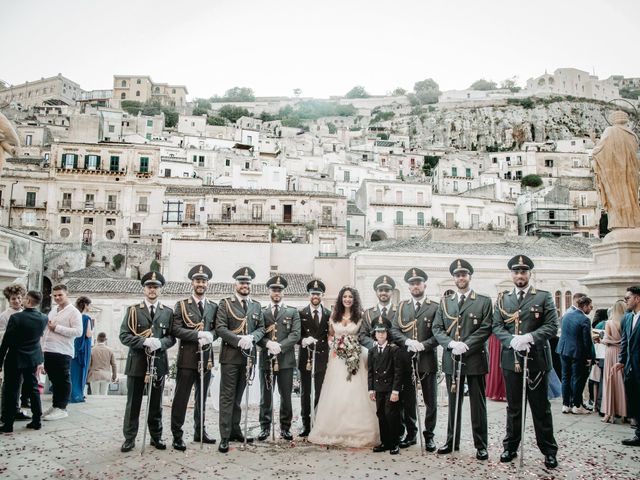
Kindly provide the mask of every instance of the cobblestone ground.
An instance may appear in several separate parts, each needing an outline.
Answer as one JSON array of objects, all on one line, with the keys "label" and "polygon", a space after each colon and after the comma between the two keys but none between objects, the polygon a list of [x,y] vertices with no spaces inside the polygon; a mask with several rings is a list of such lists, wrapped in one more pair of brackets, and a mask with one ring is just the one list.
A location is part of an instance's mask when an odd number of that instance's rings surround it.
[{"label": "cobblestone ground", "polygon": [[[205,445],[201,451],[199,444],[190,443],[185,453],[172,450],[169,426],[170,408],[166,404],[163,415],[168,449],[161,452],[149,446],[144,455],[140,454],[142,428],[134,452],[122,454],[119,449],[123,439],[121,429],[125,398],[120,396],[100,397],[89,396],[86,403],[69,405],[69,418],[54,422],[45,422],[43,429],[37,432],[24,429],[25,422],[17,422],[13,434],[0,435],[0,479],[168,479],[233,478],[237,479],[280,478],[288,479],[307,478],[410,478],[474,478],[623,479],[640,478],[640,448],[621,446],[620,441],[631,436],[632,432],[628,425],[603,424],[598,415],[574,416],[559,413],[562,405],[558,400],[552,402],[556,437],[560,448],[558,456],[559,467],[551,472],[545,469],[542,456],[536,448],[532,424],[527,425],[525,467],[519,470],[517,460],[510,464],[499,463],[505,420],[505,403],[488,401],[490,457],[488,462],[477,462],[471,438],[467,401],[464,408],[461,451],[455,456],[429,453],[422,457],[418,445],[402,451],[400,455],[393,457],[386,453],[375,454],[367,449],[351,449],[327,448],[302,442],[289,443],[284,440],[261,442],[241,452],[238,444],[231,443],[232,449],[226,456],[217,452],[217,445]],[[440,402],[436,441],[439,446],[444,442],[447,416],[446,406]],[[258,407],[252,406],[249,413],[251,435],[258,435]],[[218,437],[216,412],[207,419],[207,430]],[[189,411],[185,433],[193,430]],[[51,403],[47,395],[44,404],[45,408]],[[299,409],[299,399],[295,398],[294,404]],[[293,417],[297,422],[298,410]]]}]

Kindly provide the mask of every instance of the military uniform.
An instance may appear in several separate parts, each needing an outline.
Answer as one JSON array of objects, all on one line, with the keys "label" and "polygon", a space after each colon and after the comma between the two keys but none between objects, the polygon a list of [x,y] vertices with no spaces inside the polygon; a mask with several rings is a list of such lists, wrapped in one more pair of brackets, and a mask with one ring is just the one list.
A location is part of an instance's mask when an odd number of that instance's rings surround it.
[{"label": "military uniform", "polygon": [[[438,368],[436,356],[437,341],[432,332],[432,325],[438,306],[435,302],[431,302],[426,295],[416,311],[414,300],[403,301],[398,305],[397,312],[392,321],[391,338],[400,348],[401,353],[400,357],[403,363],[402,367],[404,374],[402,391],[400,395],[403,421],[403,426],[406,431],[406,439],[412,440],[414,444],[417,433],[416,394],[412,366],[414,353],[408,351],[406,345],[407,340],[414,340],[424,345],[424,350],[416,353],[418,370],[421,381],[421,387],[426,408],[424,437],[427,443],[432,443],[437,416],[437,376]],[[414,267],[405,274],[405,279],[407,283],[419,278],[425,281],[428,277],[425,272]]]},{"label": "military uniform", "polygon": [[[443,348],[442,369],[445,374],[449,394],[448,407],[448,424],[446,445],[441,453],[448,453],[452,448],[459,449],[462,403],[463,405],[465,378],[469,388],[469,396],[472,428],[474,444],[479,456],[485,457],[488,442],[485,382],[485,376],[489,370],[489,359],[487,342],[492,326],[492,302],[490,298],[470,290],[465,294],[455,293],[442,298],[433,325],[434,335]],[[473,275],[473,267],[466,261],[458,259],[449,267],[452,275],[461,272]],[[460,356],[456,356],[455,363],[451,346],[452,342],[462,342],[469,348]],[[454,442],[453,437],[456,396],[458,394],[458,419]],[[452,386],[456,380],[456,368],[461,367],[460,383],[452,390]]]},{"label": "military uniform", "polygon": [[[200,441],[201,421],[205,423],[205,414],[200,412],[200,346],[199,342],[200,332],[210,332],[212,342],[215,338],[215,319],[218,307],[216,303],[205,299],[201,301],[201,307],[195,297],[191,296],[176,303],[173,313],[172,332],[179,341],[175,392],[171,412],[171,428],[174,439],[174,447],[180,450],[186,448],[182,442],[183,428],[187,406],[192,389],[195,383],[194,428],[194,441]],[[205,405],[213,366],[213,352],[210,344],[202,346],[203,354],[204,373],[203,386],[203,405]],[[199,279],[209,280],[212,276],[211,270],[203,265],[197,265],[191,269],[188,276],[190,280]],[[214,439],[209,439],[203,426],[204,440],[208,443],[214,443]]]},{"label": "military uniform", "polygon": [[[399,393],[402,388],[403,373],[399,347],[387,341],[384,347],[380,346],[377,341],[368,351],[368,392],[375,392],[376,410],[380,431],[381,445],[373,450],[376,451],[390,450],[393,454],[398,453],[399,432],[398,430],[401,422],[400,407],[400,401],[390,401],[392,392]],[[376,319],[373,326],[374,331],[390,331],[391,323],[385,318],[381,316]]]},{"label": "military uniform", "polygon": [[[527,397],[532,414],[538,447],[545,456],[552,456],[554,464],[558,447],[554,438],[551,408],[547,395],[548,385],[547,373],[552,367],[551,349],[549,339],[556,336],[558,328],[557,310],[550,293],[527,285],[526,294],[520,295],[518,288],[501,292],[498,296],[493,316],[493,332],[502,344],[501,363],[505,380],[507,399],[507,431],[503,443],[505,451],[502,456],[508,453],[513,458],[521,441],[521,428],[523,377],[522,370],[524,351],[518,352],[514,351],[516,337],[530,335],[531,344],[528,358],[529,382],[527,392]],[[533,262],[523,254],[512,258],[508,264],[510,270],[529,270],[533,268]]]},{"label": "military uniform", "polygon": [[[300,347],[299,351],[298,366],[301,384],[301,415],[303,426],[302,436],[306,436],[310,430],[311,407],[312,357],[313,350],[315,347],[314,406],[317,407],[327,367],[329,351],[328,339],[329,331],[329,320],[332,312],[320,303],[317,309],[317,318],[314,314],[315,308],[310,304],[299,310],[301,325],[301,338],[312,337],[318,341],[312,346]],[[318,280],[313,280],[307,284],[307,292],[323,294],[326,290],[325,284]]]},{"label": "military uniform", "polygon": [[[162,397],[165,375],[169,372],[167,350],[177,342],[171,333],[172,319],[172,310],[158,301],[153,305],[148,305],[146,301],[127,307],[121,327],[119,336],[121,343],[129,348],[124,374],[127,375],[127,400],[123,425],[123,432],[125,439],[124,452],[131,449],[138,431],[140,410],[145,387],[145,379],[151,357],[155,357],[154,366],[156,378],[151,381],[149,412],[147,412],[149,433],[153,444],[162,446]],[[164,286],[165,281],[160,273],[150,272],[141,278],[142,285]],[[161,347],[149,354],[144,341],[152,338],[158,339]]]},{"label": "military uniform", "polygon": [[[263,314],[266,334],[258,344],[261,348],[260,353],[260,387],[261,391],[260,412],[260,424],[263,431],[269,431],[273,419],[271,418],[274,387],[271,382],[273,373],[273,377],[277,382],[278,391],[280,396],[280,409],[279,416],[280,428],[283,435],[288,438],[293,415],[291,396],[293,388],[293,372],[296,365],[295,346],[300,339],[301,334],[300,317],[297,309],[280,302],[275,318],[273,304],[263,307]],[[277,276],[267,282],[267,288],[280,288],[285,289],[287,285],[287,279]],[[267,341],[277,342],[280,346],[282,352],[274,356],[268,354]]]},{"label": "military uniform", "polygon": [[[242,440],[243,436],[240,428],[241,410],[241,402],[246,383],[246,373],[247,361],[250,357],[254,365],[256,360],[255,349],[252,349],[250,355],[248,350],[243,350],[238,346],[242,336],[249,335],[253,337],[253,342],[259,342],[265,334],[263,314],[260,303],[249,298],[240,299],[236,294],[221,300],[219,304],[216,319],[216,333],[222,340],[219,361],[221,366],[220,397],[219,407],[220,411],[219,424],[221,439],[220,450],[224,451],[225,444],[230,440]],[[245,281],[249,282],[255,278],[255,272],[248,267],[239,269],[234,275],[235,281]],[[246,310],[243,306],[242,301],[246,302]]]},{"label": "military uniform", "polygon": [[[358,335],[358,339],[361,345],[368,350],[376,344],[373,327],[378,319],[382,317],[391,322],[397,311],[397,306],[391,302],[386,306],[376,305],[364,311],[361,326]],[[374,282],[374,290],[381,288],[387,288],[392,291],[395,287],[395,281],[386,274],[377,278]]]}]

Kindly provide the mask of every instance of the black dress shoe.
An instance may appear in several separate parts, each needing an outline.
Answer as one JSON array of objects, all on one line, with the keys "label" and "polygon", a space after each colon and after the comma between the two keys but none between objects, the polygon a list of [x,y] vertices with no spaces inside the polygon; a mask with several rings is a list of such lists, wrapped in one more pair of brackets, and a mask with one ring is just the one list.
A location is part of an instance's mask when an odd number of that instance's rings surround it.
[{"label": "black dress shoe", "polygon": [[392,455],[396,455],[400,453],[400,449],[399,446],[396,446],[390,449],[390,454]]},{"label": "black dress shoe", "polygon": [[35,430],[40,430],[42,425],[41,426],[41,422],[32,421],[26,424],[26,428],[32,429]]},{"label": "black dress shoe", "polygon": [[31,420],[31,416],[24,414],[20,409],[16,414],[14,418],[15,421],[22,421]]},{"label": "black dress shoe", "polygon": [[399,443],[399,447],[402,448],[407,448],[417,443],[417,441],[415,437],[411,438],[406,438]]},{"label": "black dress shoe", "polygon": [[477,449],[476,456],[477,459],[483,461],[488,459],[489,457],[488,453],[486,449]]},{"label": "black dress shoe", "polygon": [[13,431],[13,426],[5,425],[7,424],[3,424],[1,425],[0,426],[0,432],[5,433],[12,433]]},{"label": "black dress shoe", "polygon": [[306,428],[300,432],[299,436],[304,438],[308,437],[310,433],[310,429],[306,429]]},{"label": "black dress shoe", "polygon": [[222,453],[227,453],[229,450],[229,440],[224,438],[222,438],[218,448],[218,451]]},{"label": "black dress shoe", "polygon": [[[206,431],[203,433],[202,443],[207,444],[214,444],[218,441],[214,438],[210,437]],[[199,432],[195,433],[194,434],[193,441],[197,443],[200,443],[201,438]]]},{"label": "black dress shoe", "polygon": [[448,454],[452,452],[453,450],[452,446],[449,444],[445,444],[437,450],[437,453],[440,454]]},{"label": "black dress shoe", "polygon": [[265,428],[264,430],[263,428],[257,438],[259,442],[260,441],[263,441],[267,439],[269,437],[270,433],[270,429]]},{"label": "black dress shoe", "polygon": [[162,439],[157,439],[151,438],[150,443],[150,445],[154,447],[159,450],[166,450],[167,446],[166,445],[163,441]]},{"label": "black dress shoe", "polygon": [[640,437],[637,435],[632,438],[623,440],[622,439],[622,444],[626,446],[640,446]]},{"label": "black dress shoe", "polygon": [[293,440],[293,436],[290,432],[289,430],[281,430],[281,437],[286,440],[288,441],[292,441]]},{"label": "black dress shoe", "polygon": [[433,439],[431,438],[426,440],[425,441],[425,450],[429,452],[433,452],[436,451],[437,447]]},{"label": "black dress shoe", "polygon": [[124,452],[128,452],[134,449],[135,445],[135,441],[133,440],[125,440],[121,447],[121,452],[126,453]]},{"label": "black dress shoe", "polygon": [[389,449],[383,444],[380,444],[376,446],[371,450],[375,453],[379,453],[385,451]]},{"label": "black dress shoe", "polygon": [[548,454],[550,455],[545,455],[545,458],[544,463],[547,468],[552,469],[557,467],[558,463],[555,455],[554,455]]},{"label": "black dress shoe", "polygon": [[[232,435],[229,439],[229,441],[235,441],[243,443],[245,442],[245,437],[241,434],[237,435]],[[255,440],[251,437],[247,437],[246,439],[246,443],[251,443]]]},{"label": "black dress shoe", "polygon": [[184,451],[188,448],[182,438],[175,438],[175,436],[173,440],[172,447],[176,450],[180,451]]},{"label": "black dress shoe", "polygon": [[517,452],[511,452],[507,450],[504,450],[500,457],[500,462],[505,463],[510,462],[515,458],[517,457]]}]

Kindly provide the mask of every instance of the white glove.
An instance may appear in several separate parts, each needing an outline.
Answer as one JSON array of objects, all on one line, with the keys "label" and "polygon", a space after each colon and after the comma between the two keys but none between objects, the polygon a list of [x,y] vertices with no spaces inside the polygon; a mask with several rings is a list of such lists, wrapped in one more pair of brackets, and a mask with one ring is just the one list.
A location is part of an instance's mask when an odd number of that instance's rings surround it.
[{"label": "white glove", "polygon": [[266,342],[266,346],[268,351],[270,355],[276,355],[280,353],[281,353],[281,347],[279,343],[271,340],[270,340]]},{"label": "white glove", "polygon": [[145,339],[143,343],[143,345],[149,349],[152,352],[161,348],[161,343],[159,339],[154,337],[150,337],[146,339]]},{"label": "white glove", "polygon": [[409,352],[417,352],[421,345],[417,340],[410,339],[406,339],[405,344]]},{"label": "white glove", "polygon": [[522,340],[522,336],[516,335],[515,335],[511,341],[510,343],[510,347],[515,351],[529,351],[530,346],[529,346],[528,342]]},{"label": "white glove", "polygon": [[204,338],[198,338],[198,343],[201,348],[209,344],[210,343],[207,338],[202,337]]},{"label": "white glove", "polygon": [[469,349],[469,347],[463,342],[456,341],[452,341],[448,344],[448,348],[451,349],[452,353],[455,355],[460,355],[466,353]]},{"label": "white glove", "polygon": [[202,343],[198,342],[202,345],[206,345],[212,343],[213,343],[213,335],[211,332],[207,331],[199,331],[198,334],[198,340],[204,340],[204,343]]},{"label": "white glove", "polygon": [[249,335],[243,335],[245,336],[240,336],[240,339],[238,343],[238,347],[244,350],[249,350],[252,348],[253,344],[253,336]]},{"label": "white glove", "polygon": [[421,343],[422,342],[416,341],[415,348],[417,352],[420,352],[425,350],[425,346]]},{"label": "white glove", "polygon": [[528,333],[524,335],[522,335],[522,341],[527,343],[529,344],[533,344],[534,342],[534,340],[532,334]]},{"label": "white glove", "polygon": [[307,337],[303,338],[301,344],[303,348],[307,347],[310,345],[318,343],[316,338],[308,336],[310,337]]}]

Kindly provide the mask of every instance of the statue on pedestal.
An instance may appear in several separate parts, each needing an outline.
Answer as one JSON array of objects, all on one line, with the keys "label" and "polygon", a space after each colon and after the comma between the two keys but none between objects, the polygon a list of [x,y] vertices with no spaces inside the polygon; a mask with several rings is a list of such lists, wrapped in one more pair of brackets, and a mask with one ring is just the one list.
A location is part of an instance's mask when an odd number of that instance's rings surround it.
[{"label": "statue on pedestal", "polygon": [[617,110],[610,115],[611,126],[607,127],[593,151],[594,168],[599,195],[604,208],[608,215],[608,228],[612,230],[618,228],[633,228],[640,227],[640,208],[638,197],[640,162],[637,155],[638,145],[638,137],[627,125],[629,117],[625,111]]}]

